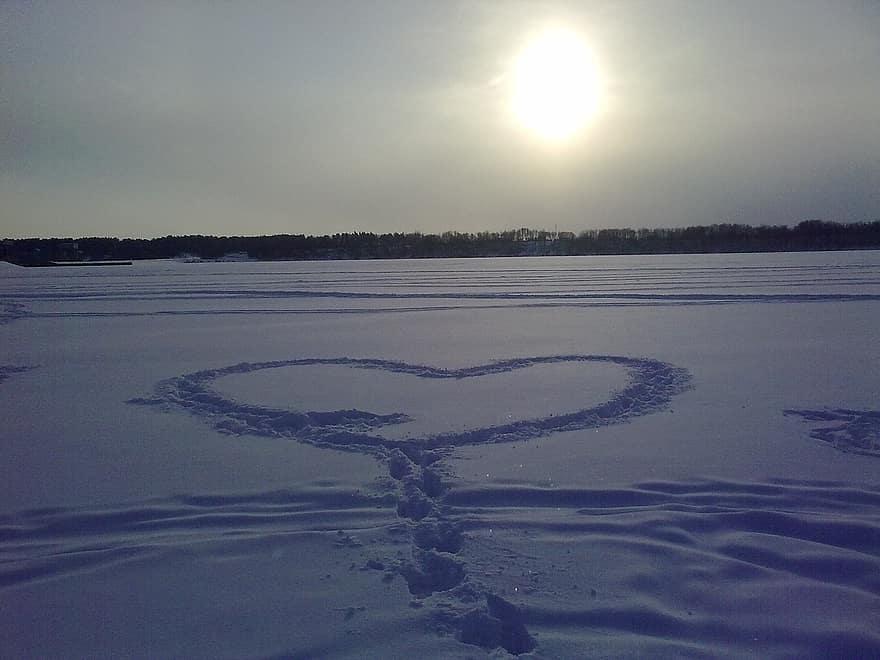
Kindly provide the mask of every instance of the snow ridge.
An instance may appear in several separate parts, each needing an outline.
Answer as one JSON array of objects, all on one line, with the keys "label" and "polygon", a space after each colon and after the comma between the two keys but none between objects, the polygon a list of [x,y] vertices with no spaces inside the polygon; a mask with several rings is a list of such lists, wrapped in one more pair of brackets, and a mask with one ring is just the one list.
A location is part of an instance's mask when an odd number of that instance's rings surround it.
[{"label": "snow ridge", "polygon": [[7,293],[6,298],[49,301],[67,301],[74,300],[95,301],[194,300],[218,300],[235,299],[258,300],[311,299],[388,300],[471,300],[528,301],[599,302],[603,301],[660,304],[668,303],[684,305],[697,304],[837,302],[875,302],[880,300],[879,293],[718,293],[724,286],[715,284],[713,293],[633,293],[624,291],[602,292],[557,291],[535,292],[516,292],[494,291],[485,292],[441,291],[408,291],[402,292],[286,289],[263,289],[241,288],[231,289],[209,288],[195,288],[170,292],[164,289],[153,290],[144,288],[135,291],[105,291],[26,293]]},{"label": "snow ridge", "polygon": [[22,303],[7,301],[0,303],[0,325],[4,325],[28,316],[29,314],[27,307]]},{"label": "snow ridge", "polygon": [[[355,491],[341,484],[302,486],[295,489],[244,494],[194,494],[129,503],[115,507],[38,509],[0,516],[0,594],[13,599],[22,586],[99,570],[128,575],[121,567],[137,562],[153,571],[170,564],[191,570],[197,558],[247,557],[293,589],[303,574],[279,570],[276,558],[312,550],[334,554],[341,566],[327,579],[385,584],[404,578],[409,589],[416,620],[474,646],[517,654],[578,632],[584,646],[612,656],[636,656],[646,648],[663,657],[715,655],[714,643],[736,657],[876,657],[880,636],[875,628],[849,622],[859,613],[875,611],[880,591],[880,487],[827,481],[778,480],[755,482],[711,479],[643,482],[616,488],[546,488],[524,485],[474,485],[450,488],[425,473],[443,474],[435,451],[409,457],[400,451],[388,459],[389,470],[401,481],[413,479],[440,489],[431,499],[432,511],[419,520],[394,514],[395,496],[390,492]],[[780,607],[792,607],[792,594],[839,603],[839,609],[794,608],[799,616],[781,619],[753,609],[756,592]],[[362,610],[366,597],[338,615],[340,628]],[[624,580],[637,587],[634,597],[620,599],[616,592]],[[346,655],[370,654],[359,639],[350,641]],[[403,539],[412,545],[409,559],[398,552]],[[616,571],[609,555],[625,564]],[[552,647],[543,650],[550,656],[563,654]],[[512,603],[525,597],[526,606]]]},{"label": "snow ridge", "polygon": [[33,366],[0,365],[0,383],[2,383],[13,375],[28,371],[34,368]]}]

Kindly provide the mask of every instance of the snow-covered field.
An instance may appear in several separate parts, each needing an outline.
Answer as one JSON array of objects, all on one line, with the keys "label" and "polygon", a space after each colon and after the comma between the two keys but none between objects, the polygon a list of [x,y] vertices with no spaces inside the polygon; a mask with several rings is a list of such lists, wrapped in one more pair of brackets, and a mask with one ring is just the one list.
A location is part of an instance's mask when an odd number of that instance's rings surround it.
[{"label": "snow-covered field", "polygon": [[138,263],[130,267],[24,269],[0,263],[0,438],[3,454],[0,490],[0,656],[9,657],[472,657],[528,652],[537,657],[879,657],[880,635],[880,251],[847,253],[283,263]]}]

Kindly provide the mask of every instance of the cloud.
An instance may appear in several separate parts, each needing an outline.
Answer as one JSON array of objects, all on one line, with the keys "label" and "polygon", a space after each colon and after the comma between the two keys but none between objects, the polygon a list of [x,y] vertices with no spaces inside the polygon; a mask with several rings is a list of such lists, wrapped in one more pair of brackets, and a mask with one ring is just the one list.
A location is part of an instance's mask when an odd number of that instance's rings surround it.
[{"label": "cloud", "polygon": [[[6,45],[0,94],[0,195],[4,235],[325,232],[345,230],[475,230],[527,225],[568,227],[707,223],[732,218],[741,222],[795,221],[804,217],[861,220],[880,216],[878,176],[880,86],[874,68],[880,52],[880,15],[868,5],[853,3],[597,3],[584,10],[579,3],[389,3],[379,5],[262,3],[258,6],[136,3],[8,3],[0,7],[0,38]],[[606,111],[574,145],[554,150],[535,142],[509,121],[505,77],[510,63],[529,33],[550,20],[572,21],[591,39],[607,82]]]}]

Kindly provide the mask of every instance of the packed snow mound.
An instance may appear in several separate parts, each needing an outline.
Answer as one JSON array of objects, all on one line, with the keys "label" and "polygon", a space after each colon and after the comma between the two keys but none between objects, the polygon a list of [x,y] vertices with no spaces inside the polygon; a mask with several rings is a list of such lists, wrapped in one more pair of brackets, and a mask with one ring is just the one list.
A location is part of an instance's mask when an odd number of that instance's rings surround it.
[{"label": "packed snow mound", "polygon": [[785,414],[800,416],[806,421],[824,425],[813,430],[810,434],[813,438],[826,442],[840,451],[880,457],[880,411],[843,409],[833,409],[829,410],[786,410]]}]

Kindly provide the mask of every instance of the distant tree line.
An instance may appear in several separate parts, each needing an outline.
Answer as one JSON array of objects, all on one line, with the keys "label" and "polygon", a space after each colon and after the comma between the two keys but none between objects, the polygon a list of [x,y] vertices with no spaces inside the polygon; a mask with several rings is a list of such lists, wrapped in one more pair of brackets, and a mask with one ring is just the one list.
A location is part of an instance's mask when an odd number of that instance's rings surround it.
[{"label": "distant tree line", "polygon": [[22,264],[82,260],[134,260],[190,257],[204,259],[218,259],[230,254],[263,260],[367,259],[549,255],[588,255],[805,251],[880,248],[880,221],[844,224],[819,220],[808,220],[793,226],[753,226],[738,224],[720,224],[679,228],[586,230],[577,234],[524,228],[510,231],[469,233],[445,232],[441,234],[360,232],[313,236],[291,234],[223,237],[198,235],[170,236],[153,239],[84,238],[6,239],[0,246],[0,258]]}]

